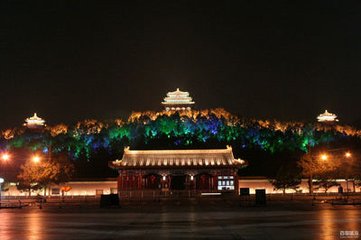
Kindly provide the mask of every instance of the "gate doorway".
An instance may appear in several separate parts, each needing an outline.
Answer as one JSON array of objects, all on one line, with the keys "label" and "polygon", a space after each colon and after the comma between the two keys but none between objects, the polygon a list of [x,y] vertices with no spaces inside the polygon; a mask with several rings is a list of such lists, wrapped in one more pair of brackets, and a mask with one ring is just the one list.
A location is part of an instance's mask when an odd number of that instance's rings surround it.
[{"label": "gate doorway", "polygon": [[160,176],[156,174],[150,174],[143,177],[143,185],[145,189],[159,189],[161,187],[160,182]]},{"label": "gate doorway", "polygon": [[186,177],[185,175],[182,175],[178,176],[172,176],[171,181],[171,189],[174,190],[185,190],[186,186],[185,188]]},{"label": "gate doorway", "polygon": [[203,173],[196,176],[196,189],[199,190],[205,191],[209,191],[213,188],[211,186],[211,182],[212,176],[210,174],[206,173]]}]

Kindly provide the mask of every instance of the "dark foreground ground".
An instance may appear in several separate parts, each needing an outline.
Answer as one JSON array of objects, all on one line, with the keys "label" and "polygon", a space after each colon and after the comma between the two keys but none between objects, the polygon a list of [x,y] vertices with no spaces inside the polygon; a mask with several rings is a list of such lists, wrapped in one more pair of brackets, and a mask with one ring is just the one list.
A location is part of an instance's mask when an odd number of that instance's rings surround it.
[{"label": "dark foreground ground", "polygon": [[21,239],[44,240],[59,239],[63,240],[72,239],[216,239],[307,239],[361,239],[357,234],[361,232],[361,206],[345,205],[337,206],[325,203],[319,203],[313,206],[309,202],[289,201],[276,201],[269,203],[265,206],[256,206],[252,204],[241,207],[236,203],[223,200],[212,200],[196,201],[192,200],[163,202],[153,201],[130,204],[126,204],[119,208],[100,209],[97,205],[77,205],[67,204],[60,206],[45,204],[41,210],[36,206],[19,209],[0,209],[0,240]]}]

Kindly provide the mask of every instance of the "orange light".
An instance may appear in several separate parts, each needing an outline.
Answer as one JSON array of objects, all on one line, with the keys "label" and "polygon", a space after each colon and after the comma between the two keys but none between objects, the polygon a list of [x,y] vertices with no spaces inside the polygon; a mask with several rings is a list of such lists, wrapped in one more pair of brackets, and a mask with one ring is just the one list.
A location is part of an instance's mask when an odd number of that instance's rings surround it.
[{"label": "orange light", "polygon": [[3,153],[1,157],[3,161],[7,161],[10,160],[10,155],[7,153]]},{"label": "orange light", "polygon": [[353,155],[349,152],[346,152],[345,155],[346,158],[349,158]]},{"label": "orange light", "polygon": [[71,190],[73,188],[70,186],[63,186],[62,188],[61,186],[61,191],[67,192]]},{"label": "orange light", "polygon": [[34,155],[32,158],[32,161],[35,163],[39,163],[41,159],[38,155]]},{"label": "orange light", "polygon": [[324,161],[328,160],[328,155],[326,154],[321,154],[320,159]]}]

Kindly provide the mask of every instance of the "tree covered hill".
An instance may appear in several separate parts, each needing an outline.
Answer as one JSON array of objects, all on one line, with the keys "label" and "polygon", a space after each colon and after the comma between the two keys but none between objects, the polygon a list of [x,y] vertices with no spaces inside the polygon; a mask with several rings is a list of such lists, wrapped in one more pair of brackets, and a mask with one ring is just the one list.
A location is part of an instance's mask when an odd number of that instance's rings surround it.
[{"label": "tree covered hill", "polygon": [[41,131],[32,131],[24,127],[4,130],[1,136],[1,149],[15,153],[20,152],[18,161],[24,161],[24,152],[59,153],[66,153],[75,163],[77,177],[98,177],[113,176],[117,174],[106,165],[108,161],[122,158],[124,146],[130,146],[131,149],[180,149],[203,148],[223,148],[227,145],[232,145],[235,157],[247,160],[250,165],[241,173],[251,175],[273,175],[282,164],[295,163],[309,147],[324,146],[331,148],[344,147],[358,151],[361,145],[361,131],[348,126],[338,125],[331,126],[317,123],[285,122],[270,120],[243,119],[231,114],[223,109],[197,110],[178,112],[173,111],[153,112],[133,112],[127,120],[117,119],[110,121],[100,121],[92,119],[81,121],[73,126],[62,124],[47,127]]}]

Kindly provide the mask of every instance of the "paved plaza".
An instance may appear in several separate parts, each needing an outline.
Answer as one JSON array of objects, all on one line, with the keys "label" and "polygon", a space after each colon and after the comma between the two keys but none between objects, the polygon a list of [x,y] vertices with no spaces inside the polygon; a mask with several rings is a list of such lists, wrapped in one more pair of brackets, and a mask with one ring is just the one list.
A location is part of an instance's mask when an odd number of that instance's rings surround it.
[{"label": "paved plaza", "polygon": [[[355,234],[361,231],[361,206],[333,206],[328,204],[316,206],[303,203],[298,204],[294,203],[290,204],[270,205],[259,207],[254,206],[242,207],[238,205],[224,203],[217,201],[213,203],[199,203],[193,204],[174,201],[169,203],[154,202],[126,205],[119,208],[101,209],[95,206],[70,206],[61,208],[45,206],[41,209],[34,207],[29,207],[21,209],[1,209],[0,234],[2,240],[25,239],[37,240],[66,239],[171,239],[300,239],[339,239],[346,238],[345,234]],[[357,236],[353,235],[352,238],[357,239]]]}]

